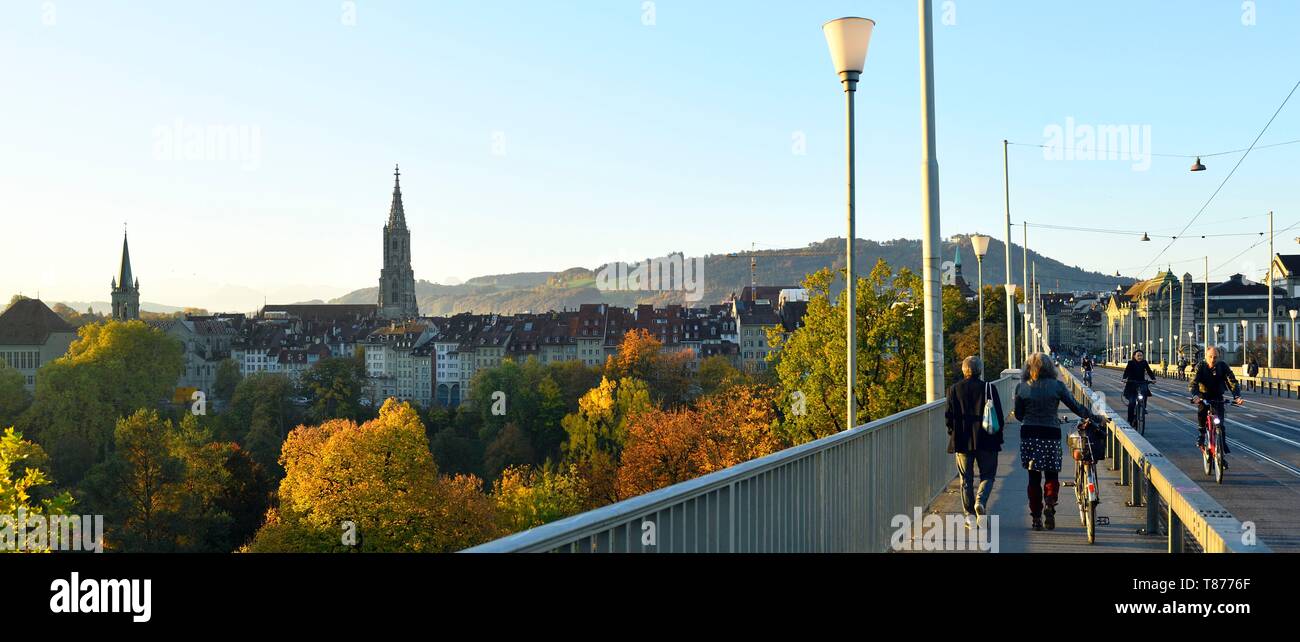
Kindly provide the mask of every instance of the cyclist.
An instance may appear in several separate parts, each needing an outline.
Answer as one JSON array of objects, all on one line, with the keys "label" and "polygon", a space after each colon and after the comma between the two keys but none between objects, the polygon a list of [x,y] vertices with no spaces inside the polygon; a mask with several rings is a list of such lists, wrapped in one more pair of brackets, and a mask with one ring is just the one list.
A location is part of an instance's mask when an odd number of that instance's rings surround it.
[{"label": "cyclist", "polygon": [[1084,377],[1085,381],[1088,386],[1092,386],[1092,373],[1094,362],[1090,355],[1085,355],[1082,361],[1081,366],[1084,373]]},{"label": "cyclist", "polygon": [[1206,360],[1197,365],[1189,385],[1189,392],[1194,395],[1191,402],[1198,404],[1198,447],[1205,447],[1207,406],[1198,402],[1203,399],[1211,403],[1221,419],[1219,428],[1224,438],[1224,454],[1231,452],[1227,445],[1227,424],[1224,413],[1225,407],[1223,394],[1226,389],[1231,392],[1234,405],[1242,405],[1243,401],[1240,395],[1240,387],[1230,367],[1218,360],[1219,352],[1218,347],[1210,346],[1206,352]]},{"label": "cyclist", "polygon": [[1131,358],[1126,365],[1122,377],[1125,383],[1123,396],[1127,402],[1127,417],[1130,425],[1134,423],[1137,397],[1139,392],[1146,398],[1150,397],[1148,378],[1153,382],[1157,378],[1145,359],[1143,350],[1135,350]]}]

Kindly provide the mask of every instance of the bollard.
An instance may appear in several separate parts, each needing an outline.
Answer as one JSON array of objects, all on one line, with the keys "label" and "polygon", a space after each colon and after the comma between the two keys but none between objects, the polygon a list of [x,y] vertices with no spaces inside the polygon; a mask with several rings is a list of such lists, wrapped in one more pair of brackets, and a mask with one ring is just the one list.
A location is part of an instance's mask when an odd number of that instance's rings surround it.
[{"label": "bollard", "polygon": [[1184,552],[1184,545],[1183,526],[1179,518],[1174,511],[1171,504],[1167,510],[1168,536],[1168,553],[1180,553]]}]

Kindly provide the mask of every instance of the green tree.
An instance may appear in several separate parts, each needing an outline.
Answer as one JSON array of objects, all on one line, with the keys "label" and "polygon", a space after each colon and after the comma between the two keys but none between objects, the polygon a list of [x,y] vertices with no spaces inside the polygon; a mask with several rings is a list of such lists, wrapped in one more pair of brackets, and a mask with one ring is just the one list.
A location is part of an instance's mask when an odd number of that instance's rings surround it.
[{"label": "green tree", "polygon": [[696,378],[701,394],[707,396],[737,385],[743,385],[749,382],[749,377],[733,365],[730,359],[722,355],[713,355],[701,361]]},{"label": "green tree", "polygon": [[236,441],[251,454],[254,460],[274,478],[278,479],[283,474],[278,462],[281,446],[290,429],[302,422],[301,412],[293,403],[294,387],[285,375],[274,373],[255,373],[243,379],[237,387],[228,409],[223,416],[223,438]]},{"label": "green tree", "polygon": [[0,426],[10,426],[30,406],[32,399],[31,394],[25,389],[25,380],[22,374],[15,369],[8,366],[4,360],[0,358]]},{"label": "green tree", "polygon": [[175,531],[180,525],[177,505],[185,471],[184,462],[170,452],[171,423],[161,417],[156,410],[142,409],[116,423],[114,456],[98,465],[87,474],[81,486],[88,503],[95,511],[104,514],[110,527],[105,539],[106,547],[135,552],[166,552],[175,550]]},{"label": "green tree", "polygon": [[170,399],[183,367],[182,347],[179,341],[139,321],[109,322],[82,326],[66,354],[40,368],[33,404],[20,421],[26,432],[43,445],[50,454],[52,471],[63,483],[76,484],[94,463],[106,460],[112,448],[116,421],[140,409],[160,407]]},{"label": "green tree", "polygon": [[[905,267],[896,273],[883,261],[878,261],[867,277],[857,279],[856,323],[857,385],[854,391],[858,412],[854,426],[921,404],[924,398],[924,372],[923,321],[920,305],[923,297],[921,279]],[[782,437],[790,443],[801,443],[843,430],[846,381],[845,316],[845,292],[841,292],[833,304],[830,293],[833,277],[828,269],[807,276],[803,286],[811,293],[803,326],[786,337],[778,330],[769,330],[769,343],[776,349],[770,356],[781,388]]]},{"label": "green tree", "polygon": [[[28,515],[67,515],[74,503],[71,495],[64,491],[56,495],[48,491],[53,484],[42,468],[49,460],[40,445],[23,439],[23,435],[10,426],[0,437],[0,515],[15,516],[21,509]],[[23,552],[31,549],[19,550],[16,546],[16,533],[4,528],[0,533],[0,552]]]},{"label": "green tree", "polygon": [[233,359],[227,358],[219,362],[215,376],[214,393],[217,398],[224,401],[230,401],[233,397],[238,385],[242,378],[238,365]]},{"label": "green tree", "polygon": [[361,403],[364,396],[367,381],[365,367],[359,356],[322,359],[302,376],[300,384],[309,404],[307,414],[312,421],[320,422],[336,418],[358,420],[366,419],[370,412]]}]

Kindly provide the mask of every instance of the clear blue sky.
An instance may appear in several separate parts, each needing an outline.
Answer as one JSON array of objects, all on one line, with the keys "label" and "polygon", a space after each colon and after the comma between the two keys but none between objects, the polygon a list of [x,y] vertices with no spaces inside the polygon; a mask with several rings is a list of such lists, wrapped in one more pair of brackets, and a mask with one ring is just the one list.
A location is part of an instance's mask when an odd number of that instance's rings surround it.
[{"label": "clear blue sky", "polygon": [[[865,15],[878,21],[859,97],[859,236],[876,239],[920,237],[920,138],[916,2],[793,2],[656,0],[650,27],[642,0],[470,2],[357,0],[352,26],[340,1],[190,3],[10,0],[0,5],[0,231],[0,294],[38,292],[47,300],[105,300],[118,259],[122,222],[130,221],[133,262],[148,302],[245,310],[270,300],[326,298],[377,282],[394,163],[401,163],[416,277],[435,281],[514,271],[553,270],[683,251],[692,255],[766,246],[796,246],[842,234],[843,102],[819,26],[840,15]],[[1300,76],[1300,2],[1258,0],[1254,26],[1245,26],[1240,1],[1046,3],[1039,0],[936,0],[936,89],[944,235],[982,230],[1002,236],[1001,139],[1041,144],[1053,124],[1149,125],[1154,153],[1190,154],[1246,147]],[[1125,161],[1047,161],[1036,147],[1011,148],[1014,219],[1177,234],[1238,158],[1206,159],[1209,172],[1188,173],[1189,159],[1155,158],[1146,172]],[[1278,230],[1300,220],[1296,181],[1300,144],[1254,152],[1200,220],[1209,223],[1276,210]],[[1165,241],[1040,230],[1030,239],[1033,248],[1082,267],[1137,276]],[[162,135],[179,122],[184,127],[243,127],[247,155],[222,161],[211,147],[164,151]],[[1160,263],[1216,253],[1214,268],[1256,239],[1177,242]],[[1299,96],[1280,115],[1261,143],[1300,139]],[[1264,230],[1264,218],[1195,227],[1213,233]],[[1262,247],[1212,276],[1267,265]],[[1299,229],[1278,236],[1280,250],[1292,250]],[[792,151],[797,136],[806,139],[806,154]]]}]

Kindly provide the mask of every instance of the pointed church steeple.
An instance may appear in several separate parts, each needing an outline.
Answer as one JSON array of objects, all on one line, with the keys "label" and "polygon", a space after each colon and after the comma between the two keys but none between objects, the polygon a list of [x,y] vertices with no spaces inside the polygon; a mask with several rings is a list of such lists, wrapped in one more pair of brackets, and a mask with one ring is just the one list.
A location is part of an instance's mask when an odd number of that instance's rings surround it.
[{"label": "pointed church steeple", "polygon": [[396,228],[405,228],[406,224],[404,214],[404,210],[400,188],[400,167],[395,165],[395,183],[389,217],[388,226]]},{"label": "pointed church steeple", "polygon": [[133,282],[129,253],[127,234],[124,228],[123,244],[122,249],[121,260],[117,282],[124,287],[129,287]]},{"label": "pointed church steeple", "polygon": [[121,259],[118,274],[112,281],[111,301],[113,318],[117,320],[130,320],[139,318],[139,283],[138,278],[134,278],[130,261],[127,234],[124,226],[124,232]]}]

